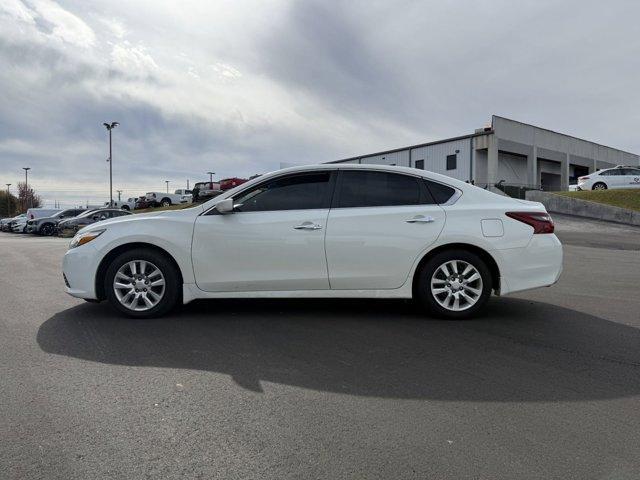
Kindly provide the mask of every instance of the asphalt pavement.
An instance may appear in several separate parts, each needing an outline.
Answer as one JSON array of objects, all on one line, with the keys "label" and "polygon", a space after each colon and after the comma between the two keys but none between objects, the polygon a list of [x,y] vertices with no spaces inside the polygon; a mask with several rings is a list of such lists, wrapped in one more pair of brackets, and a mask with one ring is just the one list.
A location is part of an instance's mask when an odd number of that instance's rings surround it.
[{"label": "asphalt pavement", "polygon": [[0,478],[21,479],[185,478],[256,479],[314,478],[555,479],[639,479],[640,467],[640,229],[554,215],[565,250],[564,273],[556,286],[492,300],[483,316],[471,321],[430,320],[408,301],[258,300],[194,302],[163,320],[121,319],[105,304],[89,304],[64,294],[60,263],[69,240],[0,233]]}]

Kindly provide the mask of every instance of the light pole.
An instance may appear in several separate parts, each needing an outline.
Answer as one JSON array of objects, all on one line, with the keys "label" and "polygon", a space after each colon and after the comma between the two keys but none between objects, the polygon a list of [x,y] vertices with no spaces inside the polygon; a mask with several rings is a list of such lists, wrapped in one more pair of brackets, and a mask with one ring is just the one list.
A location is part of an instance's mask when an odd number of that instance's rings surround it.
[{"label": "light pole", "polygon": [[121,200],[121,196],[122,190],[117,190],[118,196],[118,201],[120,204]]},{"label": "light pole", "polygon": [[215,173],[216,172],[212,172],[210,171],[206,173],[210,175],[210,183],[212,183],[213,182],[212,177]]},{"label": "light pole", "polygon": [[24,198],[25,205],[25,209],[26,211],[29,207],[29,201],[28,180],[28,171],[32,168],[28,167],[22,167],[25,172],[25,200]]},{"label": "light pole", "polygon": [[110,194],[110,202],[109,206],[112,207],[113,205],[113,201],[112,178],[112,129],[118,126],[120,122],[112,122],[111,124],[107,123],[103,123],[109,133],[109,156],[108,160],[109,164],[109,172]]},{"label": "light pole", "polygon": [[165,180],[166,186],[166,193],[169,193],[169,182],[170,182],[169,180]]},{"label": "light pole", "polygon": [[13,184],[8,183],[7,185],[6,183],[7,189],[7,216],[11,215],[10,214],[10,189],[9,187]]}]

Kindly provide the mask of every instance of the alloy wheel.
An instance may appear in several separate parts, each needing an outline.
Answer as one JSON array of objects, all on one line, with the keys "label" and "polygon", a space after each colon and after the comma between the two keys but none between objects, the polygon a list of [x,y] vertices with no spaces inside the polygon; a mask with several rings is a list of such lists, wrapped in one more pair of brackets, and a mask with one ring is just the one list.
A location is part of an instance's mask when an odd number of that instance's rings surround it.
[{"label": "alloy wheel", "polygon": [[462,311],[470,308],[477,303],[481,296],[483,291],[483,284],[482,277],[478,269],[468,262],[461,260],[448,260],[437,268],[433,274],[430,282],[432,295],[439,305],[449,311]]},{"label": "alloy wheel", "polygon": [[165,291],[165,278],[162,272],[157,266],[150,262],[145,260],[132,260],[121,266],[116,273],[113,283],[113,287],[115,295],[120,304],[130,310],[137,311],[146,311],[155,307],[163,298]]}]

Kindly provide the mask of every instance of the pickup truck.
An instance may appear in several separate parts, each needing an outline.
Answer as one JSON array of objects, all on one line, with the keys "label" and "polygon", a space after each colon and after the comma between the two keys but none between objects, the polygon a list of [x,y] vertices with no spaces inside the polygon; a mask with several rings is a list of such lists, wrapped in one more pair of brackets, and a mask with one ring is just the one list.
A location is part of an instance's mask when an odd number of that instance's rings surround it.
[{"label": "pickup truck", "polygon": [[154,206],[162,206],[164,207],[176,204],[192,203],[193,198],[191,193],[183,193],[189,190],[179,189],[175,193],[157,192],[146,192],[146,200]]},{"label": "pickup truck", "polygon": [[[113,208],[120,208],[124,210],[134,210],[137,198],[135,197],[131,197],[127,199],[120,201],[114,201],[113,204]],[[109,207],[110,202],[106,201],[103,208],[105,207]]]}]

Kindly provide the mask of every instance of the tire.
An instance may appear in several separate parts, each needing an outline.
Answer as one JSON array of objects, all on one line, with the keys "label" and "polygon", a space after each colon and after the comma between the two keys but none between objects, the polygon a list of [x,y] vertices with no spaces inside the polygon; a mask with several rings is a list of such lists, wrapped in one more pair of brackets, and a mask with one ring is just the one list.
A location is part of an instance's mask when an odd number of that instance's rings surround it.
[{"label": "tire", "polygon": [[[448,319],[462,319],[471,317],[478,313],[485,305],[491,295],[492,287],[492,277],[488,266],[477,254],[464,250],[453,249],[441,252],[429,259],[422,267],[419,272],[414,297],[429,313],[436,317]],[[463,277],[467,283],[460,282]],[[445,270],[449,273],[449,278],[445,274]],[[455,266],[457,274],[453,271]],[[472,269],[467,271],[468,266]]]},{"label": "tire", "polygon": [[131,208],[127,205],[124,205],[120,208],[123,210],[129,211],[130,209]]},{"label": "tire", "polygon": [[606,184],[602,182],[597,182],[592,186],[592,190],[605,190],[608,188]]},{"label": "tire", "polygon": [[[180,281],[180,275],[176,267],[166,255],[152,250],[144,249],[132,249],[117,256],[111,263],[107,269],[104,282],[104,289],[107,299],[113,308],[127,316],[134,318],[150,318],[159,317],[169,312],[180,302],[182,285]],[[142,279],[139,271],[142,266],[140,262],[146,262],[145,275]],[[117,273],[120,286],[130,284],[131,287],[117,288],[114,284]],[[131,263],[135,263],[136,275],[132,275]],[[135,283],[127,282],[122,275],[126,277],[134,278]],[[164,281],[163,285],[152,285],[160,279]],[[157,302],[153,306],[149,306],[144,296],[152,303]],[[160,277],[156,274],[154,268],[160,272]]]},{"label": "tire", "polygon": [[45,236],[49,236],[53,235],[55,228],[54,230],[54,225],[50,223],[45,223],[45,224],[41,226],[39,232],[40,234]]},{"label": "tire", "polygon": [[170,199],[168,198],[163,198],[160,203],[162,207],[166,207],[171,206],[172,203]]}]

